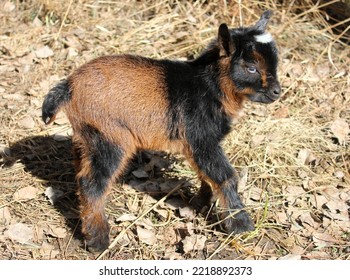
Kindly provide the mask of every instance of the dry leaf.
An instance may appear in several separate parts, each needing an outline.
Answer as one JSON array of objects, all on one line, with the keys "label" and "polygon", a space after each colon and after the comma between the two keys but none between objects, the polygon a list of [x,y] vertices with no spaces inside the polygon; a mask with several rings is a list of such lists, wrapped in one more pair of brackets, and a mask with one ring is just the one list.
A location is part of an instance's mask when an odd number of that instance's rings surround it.
[{"label": "dry leaf", "polygon": [[164,253],[164,258],[167,260],[179,260],[183,259],[182,255],[179,253],[175,252],[175,248],[167,248],[165,254]]},{"label": "dry leaf", "polygon": [[301,149],[298,154],[298,164],[300,165],[304,165],[306,162],[306,160],[310,153],[309,150],[303,149]]},{"label": "dry leaf", "polygon": [[262,195],[264,194],[262,189],[255,187],[251,189],[249,193],[250,196],[248,197],[252,200],[257,202],[262,200],[261,199],[265,196]]},{"label": "dry leaf", "polygon": [[301,246],[296,245],[294,240],[294,245],[290,250],[290,252],[294,255],[300,255],[304,254],[305,250],[305,248]]},{"label": "dry leaf", "polygon": [[257,135],[253,135],[251,139],[251,146],[253,147],[257,147],[264,142],[264,141],[266,137],[265,135],[259,134],[255,134]]},{"label": "dry leaf", "polygon": [[115,220],[118,222],[131,221],[137,220],[136,219],[137,217],[135,215],[127,213],[123,214]]},{"label": "dry leaf", "polygon": [[278,119],[283,118],[287,118],[289,115],[289,110],[287,106],[282,105],[281,108],[278,109],[273,115],[274,117]]},{"label": "dry leaf", "polygon": [[71,47],[69,47],[68,50],[67,55],[67,59],[73,58],[77,56],[78,56],[78,52],[75,48]]},{"label": "dry leaf", "polygon": [[164,229],[164,233],[161,235],[162,241],[166,242],[166,244],[173,245],[177,244],[178,242],[177,229],[176,229],[173,227],[167,227]]},{"label": "dry leaf", "polygon": [[336,199],[338,200],[332,199],[334,200],[327,201],[326,205],[329,210],[334,213],[343,212],[347,212],[349,208],[349,207],[344,201],[340,200]]},{"label": "dry leaf", "polygon": [[306,165],[310,163],[315,160],[316,160],[316,158],[312,153],[310,150],[306,149],[301,149],[298,154],[298,163],[301,165]]},{"label": "dry leaf", "polygon": [[307,225],[306,227],[309,226],[315,229],[316,229],[321,225],[315,221],[312,217],[309,212],[305,212],[303,213],[299,216],[299,219],[304,226]]},{"label": "dry leaf", "polygon": [[277,221],[281,224],[288,224],[290,223],[287,215],[284,211],[282,212],[277,212],[276,215]]},{"label": "dry leaf", "polygon": [[33,231],[33,230],[26,225],[22,223],[18,223],[16,224],[10,225],[8,230],[6,233],[6,234],[12,241],[16,241],[20,243],[26,243],[33,239],[34,236]]},{"label": "dry leaf", "polygon": [[191,222],[187,222],[186,225],[187,232],[190,236],[194,235],[194,224]]},{"label": "dry leaf", "polygon": [[134,236],[131,237],[127,231],[126,233],[122,235],[120,239],[119,238],[118,243],[119,245],[124,247],[129,245],[131,241],[135,240],[134,239]]},{"label": "dry leaf", "polygon": [[67,235],[67,230],[64,228],[59,227],[55,227],[50,225],[46,233],[47,234],[57,238],[62,238],[62,239],[66,237]]},{"label": "dry leaf", "polygon": [[43,22],[36,16],[33,21],[32,24],[36,27],[42,27],[43,26]]},{"label": "dry leaf", "polygon": [[144,227],[137,226],[137,233],[140,241],[149,245],[153,245],[157,240],[155,234],[156,233],[152,230],[143,228]]},{"label": "dry leaf", "polygon": [[10,1],[7,1],[3,6],[3,11],[9,13],[15,10],[16,7],[15,4]]},{"label": "dry leaf", "polygon": [[327,233],[320,233],[316,232],[314,233],[313,234],[313,240],[315,244],[318,248],[319,249],[329,246],[330,246],[335,243],[339,243],[341,241],[334,238],[334,237]]},{"label": "dry leaf", "polygon": [[35,56],[36,54],[37,58],[47,58],[53,56],[54,54],[52,50],[52,49],[47,46],[45,46],[40,48],[35,51]]},{"label": "dry leaf", "polygon": [[188,219],[194,219],[195,217],[195,213],[193,209],[189,207],[185,206],[187,207],[181,207],[179,208],[179,212],[180,216]]},{"label": "dry leaf", "polygon": [[170,215],[171,215],[170,211],[163,209],[161,209],[157,207],[153,210],[156,212],[163,218],[167,219],[169,216]]},{"label": "dry leaf", "polygon": [[242,168],[242,169],[239,175],[237,186],[238,190],[242,190],[245,189],[248,179],[248,168]]},{"label": "dry leaf", "polygon": [[39,191],[37,188],[29,186],[30,187],[25,187],[19,190],[14,193],[13,198],[16,200],[27,200],[34,199]]},{"label": "dry leaf", "polygon": [[301,255],[289,254],[288,255],[278,258],[278,260],[301,260]]},{"label": "dry leaf", "polygon": [[340,143],[344,143],[350,131],[349,125],[345,120],[341,119],[336,119],[331,125],[331,130]]},{"label": "dry leaf", "polygon": [[146,229],[152,230],[154,229],[154,225],[152,221],[148,218],[144,218],[142,219],[137,221],[136,224],[137,225],[142,227]]},{"label": "dry leaf", "polygon": [[313,259],[322,260],[322,259],[329,260],[330,258],[330,257],[327,252],[321,251],[313,251],[311,252],[306,254],[305,256],[309,259]]},{"label": "dry leaf", "polygon": [[59,254],[59,250],[55,250],[54,248],[55,248],[54,246],[46,242],[43,242],[39,251],[41,255],[41,256],[46,257],[49,259],[53,259],[54,258]]},{"label": "dry leaf", "polygon": [[25,117],[21,120],[19,121],[19,125],[23,128],[27,129],[31,129],[35,127],[36,125],[35,121],[34,120],[31,116],[27,116]]},{"label": "dry leaf", "polygon": [[254,106],[254,108],[249,112],[250,114],[262,117],[266,117],[268,114],[267,108],[266,107],[258,106]]},{"label": "dry leaf", "polygon": [[205,245],[206,239],[208,239],[204,236],[200,235],[192,235],[190,236],[186,236],[186,238],[182,241],[183,245],[183,249],[185,253],[186,253],[197,250],[203,250]]},{"label": "dry leaf", "polygon": [[295,77],[303,75],[305,70],[303,65],[302,65],[299,63],[291,63],[290,66],[289,71],[290,69],[291,76],[297,76]]}]

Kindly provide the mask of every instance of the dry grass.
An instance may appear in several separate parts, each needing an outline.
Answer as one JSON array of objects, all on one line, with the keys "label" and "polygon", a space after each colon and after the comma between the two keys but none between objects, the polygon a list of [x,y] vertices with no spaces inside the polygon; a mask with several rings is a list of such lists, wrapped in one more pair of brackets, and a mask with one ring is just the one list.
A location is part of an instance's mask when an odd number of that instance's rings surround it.
[{"label": "dry grass", "polygon": [[[280,52],[280,78],[284,93],[282,99],[269,106],[246,104],[245,115],[237,123],[224,145],[232,163],[241,174],[239,190],[258,227],[254,232],[236,236],[227,235],[216,225],[215,210],[193,216],[186,206],[198,185],[195,175],[182,159],[159,153],[144,155],[133,163],[131,171],[138,169],[147,172],[148,178],[137,178],[131,173],[112,191],[107,210],[112,227],[111,236],[114,241],[110,249],[99,257],[109,259],[252,259],[296,258],[311,259],[350,259],[350,233],[349,212],[350,190],[350,143],[346,125],[341,132],[344,140],[336,132],[340,122],[350,123],[350,104],[349,45],[340,39],[347,38],[349,29],[335,34],[324,16],[325,12],[308,0],[282,1],[242,1],[240,8],[237,1],[178,1],[160,0],[138,1],[67,1],[29,0],[0,3],[0,74],[0,120],[1,124],[0,139],[0,255],[5,259],[93,259],[97,257],[85,251],[79,231],[73,169],[71,163],[69,125],[63,114],[52,127],[45,127],[40,120],[40,108],[43,97],[51,85],[91,58],[105,54],[132,53],[158,58],[190,58],[196,56],[216,33],[219,23],[224,22],[234,26],[250,24],[257,20],[261,11],[271,7],[275,12],[270,28],[278,43]],[[25,224],[32,238],[18,243],[10,231],[18,224]],[[52,206],[46,193],[50,189],[61,195]],[[42,46],[49,46],[54,54],[46,58],[40,58]],[[187,249],[197,242],[196,250]]]}]

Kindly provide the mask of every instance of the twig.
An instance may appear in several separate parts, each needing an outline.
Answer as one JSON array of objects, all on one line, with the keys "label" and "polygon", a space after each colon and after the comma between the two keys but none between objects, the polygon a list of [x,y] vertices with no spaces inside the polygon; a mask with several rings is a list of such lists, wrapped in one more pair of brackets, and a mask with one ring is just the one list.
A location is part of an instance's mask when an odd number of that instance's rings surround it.
[{"label": "twig", "polygon": [[56,35],[55,40],[58,40],[59,37],[65,21],[67,17],[69,12],[72,5],[73,0],[70,0],[69,5],[67,9],[63,19],[61,23],[60,27]]},{"label": "twig", "polygon": [[243,27],[243,23],[242,8],[242,1],[240,0],[238,2],[239,7],[239,11],[240,23],[240,27]]}]

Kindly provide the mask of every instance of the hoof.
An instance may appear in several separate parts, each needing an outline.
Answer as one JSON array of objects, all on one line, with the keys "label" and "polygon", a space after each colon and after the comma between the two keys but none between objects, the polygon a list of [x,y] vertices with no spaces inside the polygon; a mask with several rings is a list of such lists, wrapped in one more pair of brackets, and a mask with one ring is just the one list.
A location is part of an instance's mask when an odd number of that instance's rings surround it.
[{"label": "hoof", "polygon": [[109,236],[108,232],[107,234],[105,234],[86,239],[87,250],[93,253],[99,253],[107,249],[110,243]]},{"label": "hoof", "polygon": [[108,247],[110,243],[109,236],[110,228],[108,223],[106,219],[104,219],[98,223],[83,223],[82,232],[84,234],[86,241],[86,245],[89,251],[92,252],[99,252],[103,251],[108,248]]},{"label": "hoof", "polygon": [[253,231],[255,228],[254,224],[247,212],[246,212],[242,210],[236,214],[231,217],[225,219],[224,224],[227,231],[227,232],[231,233],[235,233],[237,234],[245,232]]}]

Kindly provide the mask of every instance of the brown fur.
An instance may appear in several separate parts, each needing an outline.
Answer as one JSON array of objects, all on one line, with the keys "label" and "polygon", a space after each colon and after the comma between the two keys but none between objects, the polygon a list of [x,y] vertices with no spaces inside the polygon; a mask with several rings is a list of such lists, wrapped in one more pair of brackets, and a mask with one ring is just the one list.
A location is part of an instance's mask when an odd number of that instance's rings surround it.
[{"label": "brown fur", "polygon": [[[106,138],[114,144],[125,143],[128,152],[132,153],[138,148],[158,150],[167,150],[178,152],[182,150],[181,142],[169,141],[166,130],[167,116],[166,116],[168,105],[164,96],[165,89],[162,70],[156,66],[129,56],[109,56],[94,60],[83,66],[69,77],[69,81],[72,87],[73,94],[71,100],[64,109],[75,131],[80,131],[83,124],[89,124],[103,133]],[[118,111],[118,123],[112,116]],[[129,122],[131,116],[134,121]],[[98,96],[103,93],[103,97]]]}]

